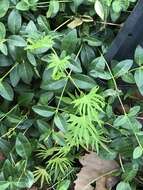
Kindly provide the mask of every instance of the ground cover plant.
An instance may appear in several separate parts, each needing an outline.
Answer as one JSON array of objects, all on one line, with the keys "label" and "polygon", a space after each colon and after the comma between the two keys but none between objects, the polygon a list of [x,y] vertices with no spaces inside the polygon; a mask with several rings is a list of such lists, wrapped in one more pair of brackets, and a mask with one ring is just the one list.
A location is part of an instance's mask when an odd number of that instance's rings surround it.
[{"label": "ground cover plant", "polygon": [[[106,61],[104,56],[119,30],[136,4],[136,0],[15,0],[0,0],[0,190],[38,189],[65,190],[72,189],[81,190],[78,188],[87,189],[105,190],[109,189],[124,190],[135,190],[142,189],[143,185],[142,169],[143,151],[143,134],[142,130],[143,110],[143,49],[141,46],[137,46],[133,60],[129,59],[123,60],[119,62],[114,59],[110,64]],[[107,184],[109,175],[112,180]]]}]

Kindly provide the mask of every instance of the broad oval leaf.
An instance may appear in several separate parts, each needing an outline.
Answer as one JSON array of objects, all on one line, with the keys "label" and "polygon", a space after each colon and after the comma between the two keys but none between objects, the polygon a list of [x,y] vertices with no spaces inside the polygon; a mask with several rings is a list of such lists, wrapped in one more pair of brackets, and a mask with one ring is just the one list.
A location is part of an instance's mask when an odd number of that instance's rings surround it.
[{"label": "broad oval leaf", "polygon": [[122,76],[126,74],[132,66],[133,64],[133,60],[129,59],[122,61],[117,64],[113,69],[114,76],[117,78]]},{"label": "broad oval leaf", "polygon": [[18,35],[11,35],[10,37],[9,35],[8,42],[9,44],[14,46],[21,47],[25,47],[27,44],[25,40],[23,39],[24,38]]},{"label": "broad oval leaf", "polygon": [[16,8],[17,9],[23,11],[29,10],[29,6],[28,3],[24,2],[26,1],[21,0],[21,1],[17,3]]},{"label": "broad oval leaf", "polygon": [[117,186],[116,190],[132,190],[130,184],[125,182],[120,182]]},{"label": "broad oval leaf", "polygon": [[73,51],[75,51],[78,40],[77,37],[77,33],[76,29],[74,29],[72,30],[66,34],[62,41],[62,49],[66,51],[66,52],[70,54],[73,53],[75,52]]},{"label": "broad oval leaf", "polygon": [[24,175],[20,178],[21,179],[16,182],[14,182],[14,184],[16,187],[23,188],[27,187],[28,189],[31,188],[31,187],[34,183],[35,179],[34,181],[34,176],[32,172],[30,171],[26,171]]},{"label": "broad oval leaf", "polygon": [[63,132],[67,131],[66,130],[66,121],[64,117],[60,114],[56,114],[54,118],[54,122],[58,129],[62,131]]},{"label": "broad oval leaf", "polygon": [[18,66],[16,66],[10,73],[10,80],[13,87],[15,87],[18,83],[20,80],[19,72],[18,71]]},{"label": "broad oval leaf", "polygon": [[103,20],[104,20],[104,9],[102,4],[100,0],[96,0],[95,5],[95,10],[98,16]]},{"label": "broad oval leaf", "polygon": [[0,54],[0,67],[7,67],[13,64],[12,59],[9,58],[9,57],[2,54]]},{"label": "broad oval leaf", "polygon": [[114,126],[118,127],[124,125],[128,122],[128,117],[124,115],[120,115],[122,116],[119,116],[115,119],[114,124]]},{"label": "broad oval leaf", "polygon": [[30,64],[24,61],[24,62],[18,65],[18,74],[19,76],[23,81],[24,82],[27,84],[29,84],[31,81],[33,76],[33,72],[32,68]]},{"label": "broad oval leaf", "polygon": [[8,27],[10,31],[14,34],[15,34],[20,30],[22,21],[21,15],[18,10],[14,10],[16,9],[12,10],[13,11],[9,14],[8,21]]},{"label": "broad oval leaf", "polygon": [[135,51],[135,61],[139,66],[143,65],[143,49],[140,45],[138,46],[137,47]]},{"label": "broad oval leaf", "polygon": [[7,189],[10,185],[11,184],[7,181],[0,181],[0,189],[3,190],[7,190]]},{"label": "broad oval leaf", "polygon": [[45,117],[49,118],[50,117],[54,115],[55,111],[49,106],[40,105],[36,105],[32,107],[33,111],[39,115]]},{"label": "broad oval leaf", "polygon": [[57,0],[50,0],[49,8],[46,14],[47,18],[53,17],[56,16],[57,12],[58,14],[59,8],[59,1]]},{"label": "broad oval leaf", "polygon": [[143,149],[139,146],[135,148],[133,152],[133,159],[136,159],[142,156],[143,152]]},{"label": "broad oval leaf", "polygon": [[4,81],[0,82],[0,95],[5,99],[11,101],[13,100],[14,94],[12,87],[6,82],[2,82]]},{"label": "broad oval leaf", "polygon": [[24,134],[20,133],[19,133],[16,139],[16,144],[15,145],[16,151],[18,155],[25,159],[29,159],[27,158],[31,155],[32,151],[32,148],[30,143]]},{"label": "broad oval leaf", "polygon": [[9,8],[9,0],[0,0],[0,18],[4,17],[7,12]]},{"label": "broad oval leaf", "polygon": [[84,89],[90,89],[98,85],[96,83],[91,77],[81,74],[75,74],[71,76],[73,77],[72,78],[74,82],[74,84],[78,86],[79,88]]}]

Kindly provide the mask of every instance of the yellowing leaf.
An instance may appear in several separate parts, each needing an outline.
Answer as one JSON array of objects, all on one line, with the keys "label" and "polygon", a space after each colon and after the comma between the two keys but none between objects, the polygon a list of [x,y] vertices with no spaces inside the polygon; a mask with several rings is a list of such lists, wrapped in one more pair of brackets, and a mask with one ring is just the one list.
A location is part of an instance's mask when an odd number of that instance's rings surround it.
[{"label": "yellowing leaf", "polygon": [[76,27],[81,25],[83,22],[83,20],[79,18],[75,18],[72,22],[70,22],[67,26],[72,29],[76,28]]}]

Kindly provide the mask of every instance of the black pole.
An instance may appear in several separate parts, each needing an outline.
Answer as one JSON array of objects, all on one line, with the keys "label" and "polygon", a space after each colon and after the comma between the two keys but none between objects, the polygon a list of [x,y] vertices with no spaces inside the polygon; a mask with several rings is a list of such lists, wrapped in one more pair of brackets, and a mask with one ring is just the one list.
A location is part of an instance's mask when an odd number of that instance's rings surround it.
[{"label": "black pole", "polygon": [[143,46],[143,0],[139,0],[137,4],[128,18],[124,24],[124,25],[113,42],[106,55],[105,56],[106,60],[109,62],[113,60],[119,60],[119,61],[124,59],[133,58],[135,49],[139,44]]}]

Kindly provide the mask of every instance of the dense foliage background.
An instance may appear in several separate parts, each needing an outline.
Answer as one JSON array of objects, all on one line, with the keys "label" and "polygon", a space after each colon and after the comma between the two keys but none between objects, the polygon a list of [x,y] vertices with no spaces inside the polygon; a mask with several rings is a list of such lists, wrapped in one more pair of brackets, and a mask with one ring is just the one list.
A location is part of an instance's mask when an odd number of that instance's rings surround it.
[{"label": "dense foliage background", "polygon": [[143,185],[142,170],[143,138],[142,125],[142,115],[143,107],[142,103],[143,87],[143,49],[139,46],[137,47],[134,60],[124,60],[120,62],[114,61],[110,64],[106,62],[104,56],[116,35],[135,5],[136,0],[25,0],[0,0],[0,118],[0,147],[1,153],[0,160],[0,190],[8,189],[13,190],[30,188],[34,184],[39,189],[48,189],[65,190],[73,188],[73,183],[76,178],[76,174],[80,171],[81,166],[78,161],[79,158],[89,151],[95,151],[104,159],[118,160],[120,167],[114,175],[119,175],[119,181],[116,190],[134,190]]}]

